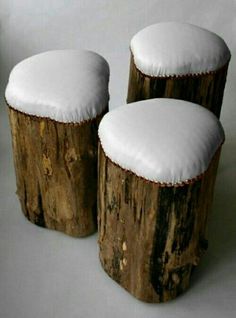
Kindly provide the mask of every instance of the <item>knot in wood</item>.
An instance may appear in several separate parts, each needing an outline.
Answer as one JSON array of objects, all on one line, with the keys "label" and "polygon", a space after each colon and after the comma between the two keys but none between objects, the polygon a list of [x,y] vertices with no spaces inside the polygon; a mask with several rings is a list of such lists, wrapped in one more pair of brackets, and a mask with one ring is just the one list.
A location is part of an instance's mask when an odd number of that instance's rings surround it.
[{"label": "knot in wood", "polygon": [[128,265],[127,264],[127,259],[125,258],[124,257],[122,261],[124,266]]},{"label": "knot in wood", "polygon": [[176,274],[178,273],[173,273],[172,275],[172,279],[175,284],[178,285],[180,283],[180,279],[178,275]]},{"label": "knot in wood", "polygon": [[48,157],[44,154],[43,153],[43,157],[42,161],[43,165],[44,173],[45,174],[49,176],[51,176],[53,172],[50,158]]},{"label": "knot in wood", "polygon": [[127,245],[125,241],[124,241],[122,245],[122,247],[123,251],[127,251]]},{"label": "knot in wood", "polygon": [[70,148],[66,151],[65,155],[65,159],[67,163],[71,163],[77,160],[77,155],[75,149],[76,148]]}]

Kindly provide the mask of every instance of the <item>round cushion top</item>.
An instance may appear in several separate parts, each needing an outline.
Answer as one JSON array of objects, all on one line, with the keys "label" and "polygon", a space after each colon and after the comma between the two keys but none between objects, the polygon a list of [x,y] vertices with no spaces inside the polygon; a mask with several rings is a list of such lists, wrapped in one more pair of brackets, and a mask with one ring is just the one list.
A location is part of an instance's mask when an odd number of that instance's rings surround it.
[{"label": "round cushion top", "polygon": [[224,40],[214,33],[200,27],[185,23],[173,22],[166,22],[152,25],[145,28],[136,34],[131,41],[131,49],[136,67],[143,73],[150,76],[175,76],[206,73],[219,69],[229,61],[230,57],[230,52]]},{"label": "round cushion top", "polygon": [[91,51],[75,50],[57,50],[42,53],[31,57],[24,60],[15,66],[11,72],[5,95],[8,104],[15,109],[31,115],[50,118],[59,122],[74,122],[76,123],[95,118],[104,111],[108,104],[109,96],[108,90],[109,72],[109,66],[103,57]]},{"label": "round cushion top", "polygon": [[224,131],[219,121],[214,114],[201,106],[180,100],[170,99],[151,99],[149,100],[132,103],[119,107],[105,115],[100,123],[99,130],[99,136],[103,150],[110,159],[121,167],[134,173],[139,176],[151,181],[160,183],[177,184],[181,184],[198,177],[207,170],[211,160],[218,149],[224,140]]}]

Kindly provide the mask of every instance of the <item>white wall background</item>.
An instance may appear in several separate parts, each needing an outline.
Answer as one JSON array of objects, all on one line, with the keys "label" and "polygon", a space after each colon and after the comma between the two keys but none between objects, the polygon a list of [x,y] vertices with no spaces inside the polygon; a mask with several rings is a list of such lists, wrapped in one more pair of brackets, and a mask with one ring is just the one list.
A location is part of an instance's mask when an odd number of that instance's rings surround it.
[{"label": "white wall background", "polygon": [[[0,65],[1,83],[5,84],[10,69],[18,62],[24,58],[43,51],[58,48],[85,48],[94,50],[103,55],[109,61],[111,68],[111,105],[115,106],[125,102],[128,76],[129,44],[131,37],[139,30],[147,25],[161,21],[173,20],[190,22],[207,28],[221,35],[229,45],[233,54],[236,50],[236,0],[230,0],[111,0],[0,0]],[[232,70],[235,69],[234,57],[231,62],[231,74],[235,80],[236,73],[232,74]]]},{"label": "white wall background", "polygon": [[[0,318],[109,317],[176,317],[181,318],[210,317],[236,317],[235,297],[236,291],[236,216],[235,212],[236,208],[236,88],[236,0],[74,0],[0,0],[0,84],[1,92],[0,123],[0,260]],[[10,135],[6,113],[3,103],[3,95],[10,69],[19,61],[34,54],[47,50],[61,48],[84,48],[96,51],[104,56],[110,64],[111,74],[110,91],[112,108],[125,103],[127,89],[129,60],[129,43],[132,35],[142,28],[150,24],[170,20],[185,21],[207,28],[221,35],[229,46],[232,54],[221,119],[225,128],[227,140],[223,149],[216,187],[213,211],[210,227],[210,248],[194,276],[192,287],[186,294],[170,303],[162,305],[147,305],[137,301],[106,276],[100,268],[97,255],[96,235],[84,240],[77,240],[69,238],[64,235],[36,227],[25,220],[21,213],[18,201],[15,195],[15,180],[11,152]]]}]

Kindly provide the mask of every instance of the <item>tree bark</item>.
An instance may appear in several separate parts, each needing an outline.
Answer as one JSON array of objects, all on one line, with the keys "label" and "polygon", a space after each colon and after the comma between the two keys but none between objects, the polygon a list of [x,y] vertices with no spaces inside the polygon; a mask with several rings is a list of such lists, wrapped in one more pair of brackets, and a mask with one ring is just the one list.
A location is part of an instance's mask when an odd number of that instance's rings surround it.
[{"label": "tree bark", "polygon": [[225,85],[226,81],[228,66],[228,62],[221,68],[214,72],[198,75],[193,75],[165,77],[151,77],[140,72],[135,65],[133,56],[131,53],[130,70],[127,101],[128,103],[154,98],[171,98],[180,99],[196,103],[205,107],[214,113],[219,119],[222,104]]},{"label": "tree bark", "polygon": [[220,148],[216,153],[207,171],[198,179],[182,186],[164,186],[157,183],[147,181],[113,163],[104,153],[103,149],[99,145],[98,208],[98,220],[100,255],[101,264],[108,275],[138,299],[148,302],[164,302],[174,298],[188,288],[191,274],[193,267],[197,265],[203,252],[207,247],[206,232],[207,221],[211,205],[216,174],[220,153]]},{"label": "tree bark", "polygon": [[102,117],[102,115],[94,119],[77,124],[71,123],[60,123],[50,119],[31,116],[20,112],[9,107],[9,117],[12,135],[13,152],[16,176],[17,190],[23,212],[30,221],[40,226],[61,231],[69,235],[76,236],[85,236],[91,234],[96,230],[97,208],[96,210],[97,201],[96,197],[97,191],[97,144],[98,140],[97,133],[98,125]]}]

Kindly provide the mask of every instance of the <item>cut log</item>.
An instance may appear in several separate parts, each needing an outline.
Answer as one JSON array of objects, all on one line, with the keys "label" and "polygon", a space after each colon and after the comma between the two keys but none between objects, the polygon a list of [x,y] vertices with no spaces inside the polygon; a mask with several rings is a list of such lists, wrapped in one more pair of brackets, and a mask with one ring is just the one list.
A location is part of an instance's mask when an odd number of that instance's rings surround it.
[{"label": "cut log", "polygon": [[207,247],[206,232],[206,227],[213,196],[213,191],[220,152],[220,147],[211,162],[209,168],[200,178],[182,186],[169,186],[148,181],[122,168],[111,161],[105,154],[101,146],[99,146],[98,217],[100,260],[103,267],[109,276],[138,299],[148,302],[164,302],[174,298],[188,288],[192,270],[199,262],[201,255]]},{"label": "cut log", "polygon": [[221,68],[216,71],[205,74],[180,76],[160,77],[152,77],[144,74],[137,69],[134,60],[132,53],[131,52],[130,70],[128,90],[127,103],[129,103],[152,98],[172,98],[185,100],[204,106],[215,114],[219,119],[220,115],[228,67],[228,62]]},{"label": "cut log", "polygon": [[50,119],[37,117],[22,113],[9,107],[9,117],[12,134],[13,152],[17,185],[17,193],[19,197],[22,209],[25,215],[31,222],[40,226],[61,231],[69,235],[76,236],[85,236],[94,232],[96,229],[97,208],[96,210],[97,198],[97,133],[98,125],[103,115],[101,115],[91,120],[80,123],[60,123]]}]

